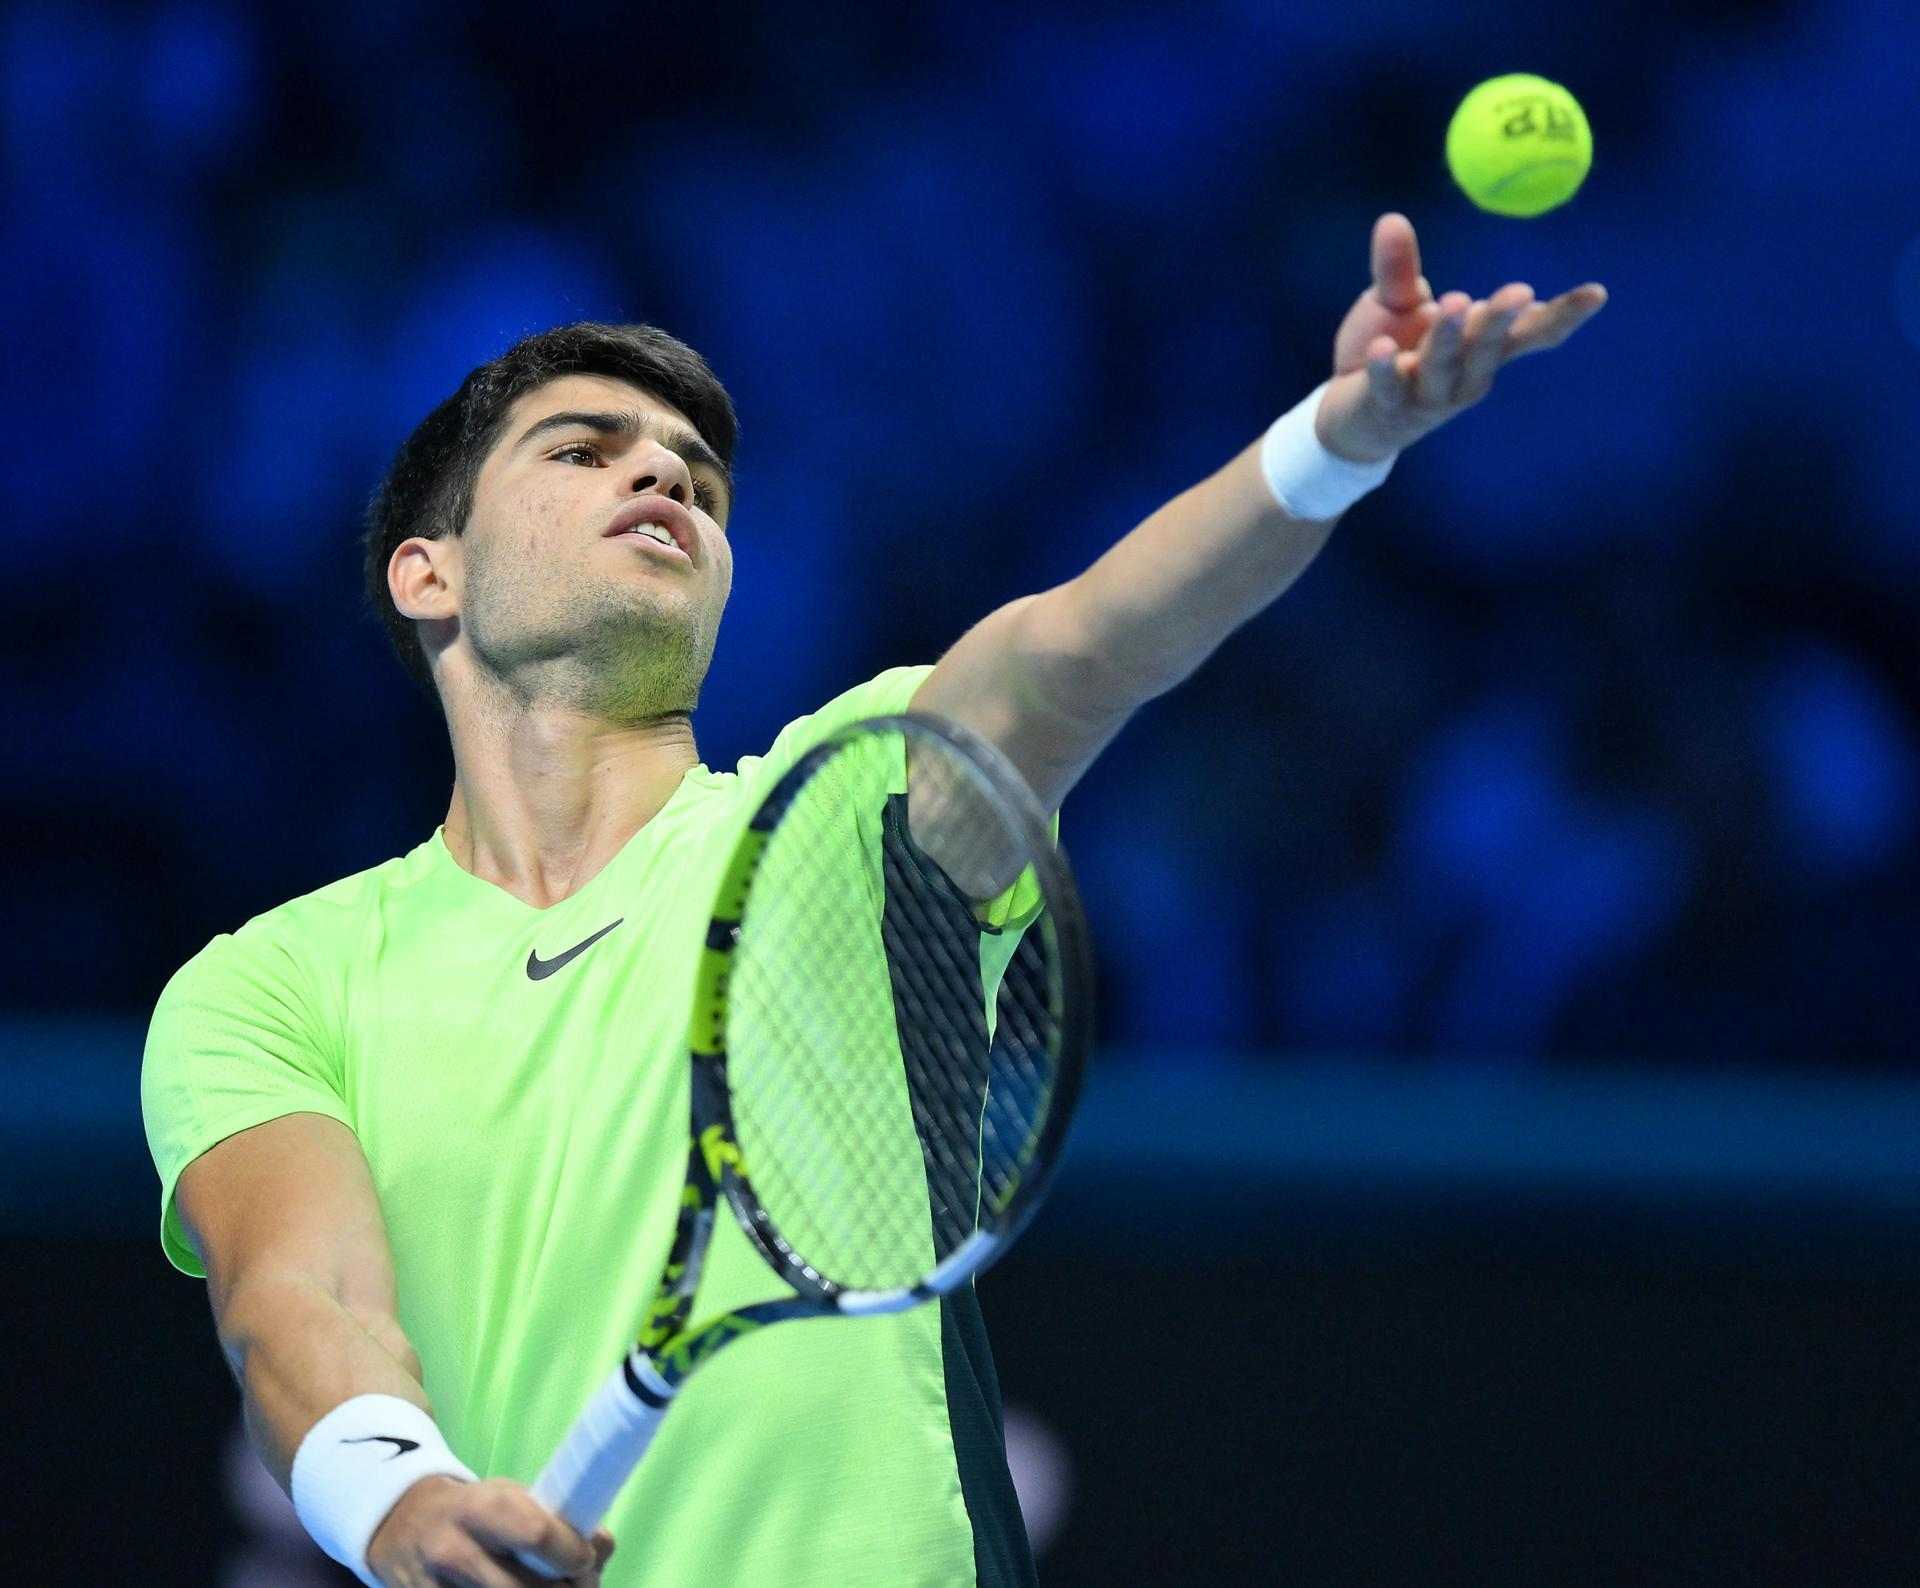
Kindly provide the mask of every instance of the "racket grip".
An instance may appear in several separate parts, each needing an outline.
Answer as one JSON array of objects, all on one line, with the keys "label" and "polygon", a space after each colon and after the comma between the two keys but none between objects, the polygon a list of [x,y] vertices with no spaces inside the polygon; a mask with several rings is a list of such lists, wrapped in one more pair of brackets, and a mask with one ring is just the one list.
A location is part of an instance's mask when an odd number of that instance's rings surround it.
[{"label": "racket grip", "polygon": [[674,1393],[643,1355],[636,1350],[615,1369],[585,1407],[533,1485],[533,1496],[584,1535],[591,1534],[648,1448]]}]

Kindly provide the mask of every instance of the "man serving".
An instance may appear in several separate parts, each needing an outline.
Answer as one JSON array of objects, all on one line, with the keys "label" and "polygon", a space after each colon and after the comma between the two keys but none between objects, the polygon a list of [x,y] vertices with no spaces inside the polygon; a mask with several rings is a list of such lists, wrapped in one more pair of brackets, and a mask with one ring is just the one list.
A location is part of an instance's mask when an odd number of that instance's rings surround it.
[{"label": "man serving", "polygon": [[[891,668],[783,728],[766,754],[719,773],[699,759],[690,722],[731,586],[733,404],[698,354],[652,327],[579,324],[528,338],[469,376],[404,443],[368,512],[367,588],[406,667],[443,705],[456,772],[445,823],[410,852],[273,909],[212,941],[171,979],[154,1012],[142,1071],[143,1112],[162,1187],[162,1244],[176,1266],[207,1278],[218,1334],[241,1388],[249,1436],[320,1545],[370,1584],[778,1584],[1031,1584],[1035,1573],[1006,1466],[993,1365],[971,1286],[929,1308],[838,1327],[773,1329],[722,1354],[688,1388],[602,1530],[582,1539],[525,1488],[627,1340],[671,1231],[686,1149],[686,944],[711,903],[716,868],[759,792],[829,731],[862,717],[913,709],[944,715],[994,740],[1053,811],[1136,708],[1182,682],[1229,634],[1291,586],[1352,502],[1385,479],[1396,453],[1482,399],[1506,362],[1560,344],[1607,301],[1596,283],[1543,302],[1518,282],[1485,299],[1431,293],[1408,219],[1389,213],[1374,227],[1371,283],[1338,329],[1332,377],[1226,465],[1152,514],[1076,578],[991,612],[935,664]],[[702,1298],[720,1308],[764,1292],[764,1273],[723,1220]]]}]

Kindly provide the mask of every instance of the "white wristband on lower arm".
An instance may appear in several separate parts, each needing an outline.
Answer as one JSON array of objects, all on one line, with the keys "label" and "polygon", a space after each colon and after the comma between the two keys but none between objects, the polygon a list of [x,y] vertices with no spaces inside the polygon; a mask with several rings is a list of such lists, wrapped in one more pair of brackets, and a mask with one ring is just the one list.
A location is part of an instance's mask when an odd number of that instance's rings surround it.
[{"label": "white wristband on lower arm", "polygon": [[1373,463],[1357,463],[1332,455],[1319,441],[1313,425],[1323,396],[1331,381],[1324,383],[1269,428],[1260,446],[1261,469],[1278,505],[1291,516],[1305,520],[1332,520],[1385,480],[1398,454]]},{"label": "white wristband on lower arm", "polygon": [[345,1401],[323,1416],[305,1436],[293,1460],[290,1488],[296,1513],[310,1535],[330,1557],[351,1569],[370,1588],[380,1588],[366,1561],[366,1549],[373,1535],[405,1491],[425,1476],[445,1474],[471,1481],[476,1475],[456,1458],[428,1413],[405,1399],[385,1394],[364,1394]]}]

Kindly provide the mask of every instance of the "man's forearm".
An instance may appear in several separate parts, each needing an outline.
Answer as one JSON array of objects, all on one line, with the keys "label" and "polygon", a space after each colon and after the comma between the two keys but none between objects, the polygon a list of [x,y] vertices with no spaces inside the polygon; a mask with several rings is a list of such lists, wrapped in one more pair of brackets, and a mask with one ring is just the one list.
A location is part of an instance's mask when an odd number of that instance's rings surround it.
[{"label": "man's forearm", "polygon": [[1262,472],[1257,441],[1210,477],[1172,499],[1114,545],[1063,591],[1071,591],[1078,632],[1120,705],[1133,706],[1169,691],[1187,678],[1235,630],[1279,597],[1301,574],[1325,544],[1337,520],[1312,521],[1293,518],[1278,506]]},{"label": "man's forearm", "polygon": [[[1261,460],[1264,442],[1283,433],[1278,426],[1211,476],[1168,502],[1110,548],[1084,573],[1048,590],[1010,602],[974,625],[939,662],[913,698],[913,708],[945,716],[988,738],[1008,756],[1047,809],[1055,809],[1139,706],[1181,684],[1233,631],[1285,592],[1323,547],[1338,519],[1298,519],[1280,507]],[[1347,481],[1300,498],[1317,506],[1340,499]],[[1303,481],[1310,491],[1324,484],[1309,473]]]},{"label": "man's forearm", "polygon": [[1525,283],[1512,283],[1481,303],[1458,291],[1435,300],[1422,268],[1410,221],[1396,213],[1380,217],[1371,244],[1373,280],[1335,334],[1333,376],[1218,472],[1165,504],[1074,579],[1001,607],[977,623],[943,656],[914,698],[914,705],[967,725],[1000,747],[1050,809],[1056,807],[1139,706],[1184,682],[1231,633],[1285,592],[1321,550],[1344,508],[1383,481],[1401,451],[1484,399],[1497,370],[1516,357],[1557,346],[1606,303],[1606,289],[1593,282],[1540,304]]},{"label": "man's forearm", "polygon": [[417,1358],[395,1322],[362,1318],[316,1282],[296,1276],[252,1280],[236,1290],[220,1316],[220,1341],[241,1389],[245,1423],[252,1442],[275,1479],[286,1488],[295,1453],[308,1430],[334,1406],[362,1394],[392,1394],[429,1410]]}]

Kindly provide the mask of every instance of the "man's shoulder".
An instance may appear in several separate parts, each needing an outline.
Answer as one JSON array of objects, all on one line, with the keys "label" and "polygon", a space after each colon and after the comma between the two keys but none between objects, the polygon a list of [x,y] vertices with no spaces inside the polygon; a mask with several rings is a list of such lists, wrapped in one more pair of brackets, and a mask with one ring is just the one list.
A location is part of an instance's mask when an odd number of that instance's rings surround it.
[{"label": "man's shoulder", "polygon": [[258,913],[212,939],[174,974],[177,981],[248,963],[306,963],[349,948],[359,938],[361,927],[394,895],[414,885],[422,876],[425,843],[413,850],[322,885]]},{"label": "man's shoulder", "polygon": [[268,933],[285,930],[309,931],[332,921],[359,916],[379,906],[383,900],[410,889],[426,877],[431,868],[429,851],[437,839],[430,838],[408,853],[388,859],[300,894],[247,920],[234,935],[250,932]]},{"label": "man's shoulder", "polygon": [[742,779],[785,770],[808,749],[837,730],[863,718],[895,714],[906,711],[914,694],[933,670],[933,663],[896,666],[885,670],[832,697],[820,707],[784,725],[764,756],[746,756],[737,763]]}]

